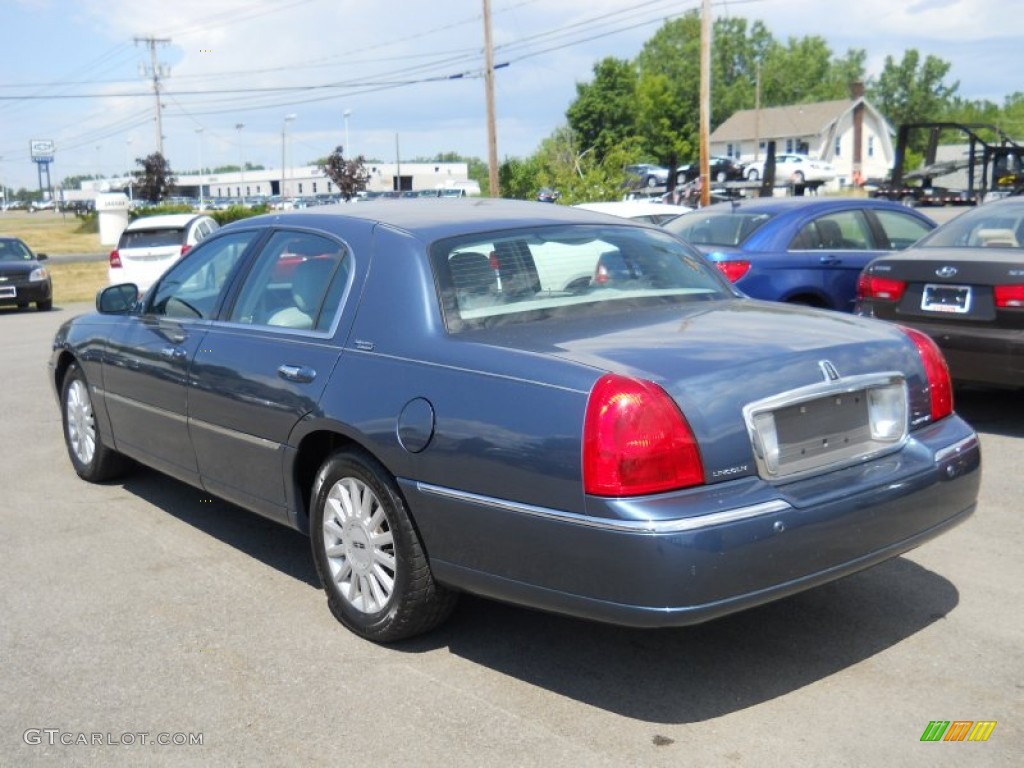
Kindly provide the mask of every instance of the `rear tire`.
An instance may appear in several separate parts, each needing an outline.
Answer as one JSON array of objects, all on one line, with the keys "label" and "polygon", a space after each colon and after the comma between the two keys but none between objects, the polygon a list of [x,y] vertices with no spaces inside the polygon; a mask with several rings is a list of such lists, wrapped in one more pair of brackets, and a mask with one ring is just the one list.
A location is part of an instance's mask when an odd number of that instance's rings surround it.
[{"label": "rear tire", "polygon": [[747,174],[747,179],[751,181],[759,181],[759,172],[755,169],[751,169]]},{"label": "rear tire", "polygon": [[129,460],[104,444],[96,419],[88,383],[81,368],[75,363],[70,366],[64,378],[61,401],[64,438],[71,462],[77,474],[86,481],[97,483],[112,479],[125,471],[129,465]]},{"label": "rear tire", "polygon": [[429,631],[445,620],[453,609],[458,595],[435,582],[421,542],[392,476],[372,457],[360,451],[344,450],[329,456],[316,475],[312,491],[310,528],[313,558],[333,615],[346,627],[363,638],[382,643],[398,641]]}]

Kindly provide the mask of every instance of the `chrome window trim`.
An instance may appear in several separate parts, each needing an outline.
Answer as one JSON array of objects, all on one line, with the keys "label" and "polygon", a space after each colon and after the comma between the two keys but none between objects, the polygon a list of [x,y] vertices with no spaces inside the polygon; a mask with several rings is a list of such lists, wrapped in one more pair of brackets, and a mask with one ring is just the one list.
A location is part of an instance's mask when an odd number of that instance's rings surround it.
[{"label": "chrome window trim", "polygon": [[[759,476],[768,482],[777,483],[794,481],[855,465],[900,450],[909,440],[909,394],[904,374],[892,370],[890,372],[843,377],[835,381],[822,382],[799,388],[747,404],[743,408],[743,415]],[[754,421],[757,415],[828,396],[841,395],[872,388],[899,385],[903,388],[908,417],[901,438],[879,449],[868,451],[820,465],[812,469],[793,473],[772,473],[767,466]]]},{"label": "chrome window trim", "polygon": [[780,499],[693,517],[662,520],[620,520],[597,517],[521,503],[416,481],[416,488],[423,493],[489,507],[508,512],[591,528],[617,532],[640,534],[655,534],[684,533],[770,514],[788,511],[792,508],[790,504]]}]

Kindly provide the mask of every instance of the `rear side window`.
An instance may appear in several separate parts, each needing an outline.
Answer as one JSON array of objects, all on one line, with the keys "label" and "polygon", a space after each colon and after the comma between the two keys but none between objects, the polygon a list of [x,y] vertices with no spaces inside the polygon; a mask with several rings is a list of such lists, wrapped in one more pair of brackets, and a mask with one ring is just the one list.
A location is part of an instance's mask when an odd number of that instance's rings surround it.
[{"label": "rear side window", "polygon": [[845,211],[820,217],[810,222],[804,226],[790,244],[790,250],[871,250],[873,246],[867,222],[861,211]]},{"label": "rear side window", "polygon": [[888,247],[894,250],[901,250],[907,248],[933,229],[913,216],[899,212],[878,210],[875,214],[888,240]]},{"label": "rear side window", "polygon": [[339,242],[311,233],[282,231],[274,234],[263,249],[245,280],[228,320],[237,323],[303,330],[329,330],[341,303],[351,264],[346,247]]},{"label": "rear side window", "polygon": [[132,248],[150,248],[155,247],[178,246],[183,244],[185,235],[184,228],[160,228],[154,229],[127,230],[122,233],[119,244],[119,249]]}]

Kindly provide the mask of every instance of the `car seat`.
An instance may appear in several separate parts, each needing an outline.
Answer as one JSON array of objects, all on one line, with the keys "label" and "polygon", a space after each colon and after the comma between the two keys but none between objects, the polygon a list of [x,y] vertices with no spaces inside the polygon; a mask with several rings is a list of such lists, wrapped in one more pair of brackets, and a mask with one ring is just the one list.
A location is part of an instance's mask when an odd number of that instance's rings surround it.
[{"label": "car seat", "polygon": [[294,304],[278,311],[267,321],[268,325],[302,329],[312,329],[336,262],[336,258],[316,257],[297,264],[292,274],[291,294]]}]

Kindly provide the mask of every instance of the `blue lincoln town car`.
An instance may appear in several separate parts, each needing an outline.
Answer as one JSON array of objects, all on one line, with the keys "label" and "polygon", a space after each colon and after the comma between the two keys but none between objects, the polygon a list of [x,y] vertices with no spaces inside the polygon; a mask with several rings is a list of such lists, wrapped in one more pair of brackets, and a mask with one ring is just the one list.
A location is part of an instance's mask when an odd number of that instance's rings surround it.
[{"label": "blue lincoln town car", "polygon": [[142,297],[133,285],[110,286],[97,296],[97,312],[67,321],[55,336],[50,368],[72,466],[88,482],[112,479],[137,461],[307,534],[331,610],[352,632],[382,643],[429,631],[449,614],[460,591],[532,607],[637,627],[688,625],[754,606],[842,577],[907,551],[965,519],[975,508],[981,472],[978,436],[954,412],[948,371],[939,349],[922,333],[873,320],[745,298],[691,246],[659,228],[563,206],[496,200],[412,200],[337,206],[258,217],[223,227],[170,268]]}]

